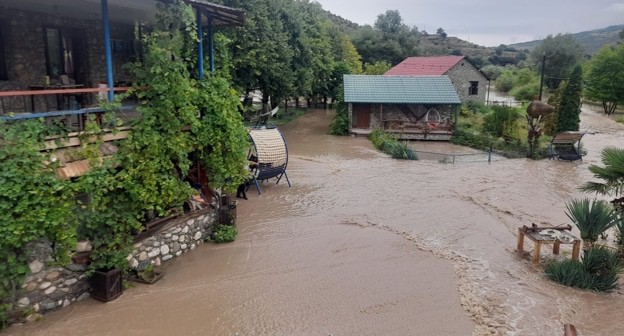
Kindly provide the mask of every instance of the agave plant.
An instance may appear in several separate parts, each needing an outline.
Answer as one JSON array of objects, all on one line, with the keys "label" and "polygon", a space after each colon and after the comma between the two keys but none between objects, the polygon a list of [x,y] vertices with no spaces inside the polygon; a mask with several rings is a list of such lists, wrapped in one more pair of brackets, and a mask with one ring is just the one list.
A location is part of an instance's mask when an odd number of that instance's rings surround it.
[{"label": "agave plant", "polygon": [[566,204],[567,209],[566,214],[579,229],[585,250],[589,249],[598,238],[599,235],[615,225],[617,221],[618,217],[610,203],[602,200],[590,200],[586,198],[580,200],[576,199],[571,201]]}]

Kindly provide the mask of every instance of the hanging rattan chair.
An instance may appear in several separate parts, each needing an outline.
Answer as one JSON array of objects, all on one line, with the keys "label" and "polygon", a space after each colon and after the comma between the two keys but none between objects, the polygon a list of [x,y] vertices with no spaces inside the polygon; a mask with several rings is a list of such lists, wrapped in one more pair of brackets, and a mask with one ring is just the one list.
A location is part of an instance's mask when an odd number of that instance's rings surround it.
[{"label": "hanging rattan chair", "polygon": [[276,185],[280,181],[282,177],[285,177],[289,187],[291,186],[290,182],[286,173],[288,161],[288,150],[286,142],[280,130],[276,127],[267,126],[269,127],[254,128],[249,131],[250,137],[253,144],[253,148],[249,150],[248,159],[253,162],[252,175],[252,180],[256,187],[259,194],[261,194],[261,191],[259,182],[273,178],[277,178]]}]

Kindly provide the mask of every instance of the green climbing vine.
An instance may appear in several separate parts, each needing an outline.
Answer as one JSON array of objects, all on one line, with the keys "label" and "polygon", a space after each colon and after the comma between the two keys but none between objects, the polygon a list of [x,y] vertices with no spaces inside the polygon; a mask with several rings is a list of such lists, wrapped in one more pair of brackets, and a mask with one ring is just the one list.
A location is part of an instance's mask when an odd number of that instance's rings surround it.
[{"label": "green climbing vine", "polygon": [[[102,136],[111,129],[121,125],[112,113],[106,113],[101,127],[90,115],[84,132],[80,134],[81,146],[71,154],[74,159],[88,159],[91,167],[89,172],[73,181],[61,179],[56,175],[57,164],[45,149],[45,136],[51,133],[66,135],[67,129],[50,128],[42,121],[0,123],[0,218],[0,260],[7,260],[0,264],[0,323],[6,322],[6,314],[28,271],[28,245],[41,239],[52,242],[58,263],[67,263],[77,238],[91,241],[92,247],[90,269],[128,268],[126,257],[131,252],[134,235],[142,230],[142,223],[151,215],[165,215],[180,207],[195,191],[186,179],[194,159],[200,160],[207,172],[210,188],[232,190],[246,178],[246,151],[249,145],[247,133],[239,113],[239,95],[232,87],[227,72],[230,66],[227,56],[227,39],[217,35],[215,40],[220,70],[201,79],[197,78],[195,55],[197,38],[192,7],[180,0],[158,2],[156,21],[144,39],[142,61],[128,65],[136,84],[128,94],[138,98],[141,117],[131,124],[132,130],[125,140],[117,142],[117,153],[107,158],[101,158]],[[104,109],[111,112],[119,107],[119,102],[102,104]],[[85,202],[76,201],[76,195],[82,195]]]},{"label": "green climbing vine", "polygon": [[46,134],[46,127],[41,119],[10,124],[0,121],[0,224],[0,283],[0,326],[6,322],[6,313],[11,307],[16,292],[21,286],[23,279],[29,273],[28,260],[29,256],[27,246],[44,239],[52,243],[55,259],[60,263],[66,263],[69,258],[69,253],[75,245],[75,221],[72,215],[74,192],[74,188],[69,182],[56,177],[56,164],[50,154],[40,152],[44,145],[44,138]]}]

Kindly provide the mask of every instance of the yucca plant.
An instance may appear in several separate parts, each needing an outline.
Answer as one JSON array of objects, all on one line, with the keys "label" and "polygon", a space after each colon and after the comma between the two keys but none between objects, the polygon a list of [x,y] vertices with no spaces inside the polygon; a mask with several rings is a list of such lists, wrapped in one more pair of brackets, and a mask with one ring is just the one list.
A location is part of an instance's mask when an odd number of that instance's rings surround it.
[{"label": "yucca plant", "polygon": [[595,246],[584,252],[582,263],[586,271],[592,274],[599,275],[615,272],[618,273],[621,269],[621,263],[616,253],[610,248],[603,246]]},{"label": "yucca plant", "polygon": [[590,200],[586,198],[584,199],[576,199],[571,201],[566,204],[567,209],[566,214],[578,228],[584,243],[582,247],[586,250],[589,249],[598,238],[600,234],[612,227],[616,224],[617,215],[610,203],[602,200]]},{"label": "yucca plant", "polygon": [[621,265],[617,253],[604,246],[595,246],[590,249],[585,251],[582,262],[587,277],[585,285],[585,288],[600,291],[607,291],[617,288],[619,277],[618,273],[621,271]]},{"label": "yucca plant", "polygon": [[553,261],[546,264],[544,268],[545,273],[548,278],[554,281],[567,286],[582,288],[581,284],[585,282],[585,273],[581,262],[572,260],[564,260],[562,261]]},{"label": "yucca plant", "polygon": [[545,265],[545,273],[548,278],[561,284],[573,287],[598,291],[609,291],[614,289],[618,286],[619,274],[621,267],[617,254],[613,252],[608,248],[601,246],[595,246],[585,251],[582,261],[567,260],[561,261],[553,261]]}]

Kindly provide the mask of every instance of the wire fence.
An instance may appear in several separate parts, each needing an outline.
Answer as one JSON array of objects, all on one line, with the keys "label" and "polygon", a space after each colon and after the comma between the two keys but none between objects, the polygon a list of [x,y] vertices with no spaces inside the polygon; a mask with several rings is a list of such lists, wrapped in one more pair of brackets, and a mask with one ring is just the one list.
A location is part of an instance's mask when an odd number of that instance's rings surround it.
[{"label": "wire fence", "polygon": [[475,152],[473,153],[446,153],[434,152],[418,150],[414,150],[420,160],[432,160],[441,163],[451,164],[477,162],[488,162],[504,160],[507,158],[500,154],[499,154],[492,150]]}]

